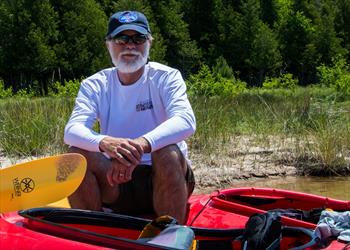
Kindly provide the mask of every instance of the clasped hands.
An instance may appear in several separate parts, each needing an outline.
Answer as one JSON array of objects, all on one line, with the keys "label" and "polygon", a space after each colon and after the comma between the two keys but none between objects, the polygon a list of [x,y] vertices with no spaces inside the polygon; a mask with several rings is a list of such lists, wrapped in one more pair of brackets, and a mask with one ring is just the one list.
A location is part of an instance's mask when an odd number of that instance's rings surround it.
[{"label": "clasped hands", "polygon": [[101,151],[107,153],[111,157],[112,161],[112,166],[107,172],[107,179],[110,185],[112,186],[130,181],[132,177],[132,173],[136,166],[140,164],[143,154],[151,151],[150,146],[148,142],[145,138],[141,137],[134,139],[121,138],[109,137],[104,137],[100,142],[99,146]]}]

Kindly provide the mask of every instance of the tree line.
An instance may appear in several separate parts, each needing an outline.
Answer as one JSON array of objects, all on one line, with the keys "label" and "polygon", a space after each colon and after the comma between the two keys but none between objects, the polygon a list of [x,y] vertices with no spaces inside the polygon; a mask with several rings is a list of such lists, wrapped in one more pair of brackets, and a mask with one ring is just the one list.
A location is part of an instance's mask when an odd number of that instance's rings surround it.
[{"label": "tree line", "polygon": [[139,10],[147,16],[150,24],[154,41],[150,56],[151,60],[158,61],[180,69],[186,78],[195,73],[204,65],[215,68],[219,65],[228,65],[231,75],[245,82],[250,86],[260,86],[267,77],[274,77],[284,74],[291,74],[298,79],[298,84],[303,86],[318,83],[317,69],[322,66],[332,65],[341,59],[349,63],[350,37],[350,0],[156,0],[0,0],[0,78],[6,87],[10,87],[15,91],[22,89],[34,89],[42,95],[48,94],[49,85],[58,81],[62,82],[74,79],[80,79],[111,65],[105,46],[105,37],[108,19],[114,12],[121,10]]}]

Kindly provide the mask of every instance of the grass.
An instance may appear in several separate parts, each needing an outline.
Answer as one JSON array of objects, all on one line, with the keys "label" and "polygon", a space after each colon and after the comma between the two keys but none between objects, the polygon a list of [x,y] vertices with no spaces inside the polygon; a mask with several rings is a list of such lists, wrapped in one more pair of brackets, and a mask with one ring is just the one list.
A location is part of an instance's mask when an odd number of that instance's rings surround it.
[{"label": "grass", "polygon": [[10,157],[49,154],[53,154],[63,152],[67,149],[63,142],[63,132],[65,124],[68,119],[73,106],[73,100],[65,98],[38,98],[32,99],[24,98],[15,99],[8,99],[0,101],[0,148]]},{"label": "grass", "polygon": [[192,148],[208,155],[221,154],[224,148],[237,147],[234,143],[236,138],[244,136],[254,140],[254,146],[262,148],[270,148],[277,143],[281,145],[285,144],[289,150],[288,154],[282,155],[279,161],[287,161],[299,169],[301,174],[312,175],[339,175],[350,172],[348,158],[350,150],[350,102],[330,89],[310,88],[300,88],[293,90],[273,90],[267,91],[259,89],[248,91],[234,98],[191,98],[197,119],[197,133],[189,140]]},{"label": "grass", "polygon": [[[277,144],[288,146],[288,154],[282,155],[279,161],[287,161],[298,167],[301,174],[322,175],[339,175],[349,171],[350,133],[350,98],[340,95],[331,89],[310,87],[291,90],[269,90],[255,89],[249,90],[235,97],[191,97],[190,100],[196,115],[197,123],[197,131],[188,141],[190,150],[212,157],[220,157],[220,153],[225,149],[238,146],[237,138],[247,137],[258,147],[265,148]],[[63,142],[63,130],[73,107],[73,98],[52,98],[18,99],[6,99],[0,100],[0,148],[10,157],[51,154],[66,152],[67,147]]]}]

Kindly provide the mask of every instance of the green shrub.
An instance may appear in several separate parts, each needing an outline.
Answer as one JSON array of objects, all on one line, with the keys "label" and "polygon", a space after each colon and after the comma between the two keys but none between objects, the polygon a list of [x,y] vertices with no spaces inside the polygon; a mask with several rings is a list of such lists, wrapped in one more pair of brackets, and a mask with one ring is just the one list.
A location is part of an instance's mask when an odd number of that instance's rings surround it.
[{"label": "green shrub", "polygon": [[21,89],[17,91],[14,96],[18,98],[30,98],[38,96],[33,90],[27,89]]},{"label": "green shrub", "polygon": [[223,77],[220,74],[216,75],[213,73],[207,65],[203,65],[197,74],[191,75],[187,83],[189,88],[190,95],[211,97],[212,96],[234,96],[238,94],[243,92],[246,88],[246,83],[241,81],[234,78],[230,79]]},{"label": "green shrub", "polygon": [[293,75],[289,73],[285,74],[283,74],[279,77],[275,78],[266,78],[264,82],[263,83],[263,88],[268,89],[294,89],[298,84],[298,80],[294,78],[293,79]]},{"label": "green shrub", "polygon": [[336,90],[338,90],[340,92],[347,93],[345,94],[350,95],[350,73],[348,73],[340,76],[339,79],[336,80],[335,85]]},{"label": "green shrub", "polygon": [[58,82],[53,83],[49,94],[50,96],[61,97],[76,97],[80,87],[80,80],[75,80],[64,81],[64,83]]},{"label": "green shrub", "polygon": [[198,73],[190,75],[188,82],[189,93],[200,96],[211,96],[214,94],[211,85],[212,87],[215,83],[215,79],[211,71],[210,70],[209,66],[205,65],[203,65],[200,69]]},{"label": "green shrub", "polygon": [[324,86],[331,87],[335,88],[337,91],[350,95],[350,66],[346,61],[345,59],[340,59],[336,60],[333,60],[333,66],[329,66],[321,65],[321,66],[317,68],[319,77],[320,79],[320,84]]},{"label": "green shrub", "polygon": [[5,88],[3,80],[0,80],[0,98],[7,98],[12,96],[13,94],[11,86],[10,88]]},{"label": "green shrub", "polygon": [[217,57],[216,63],[213,67],[212,70],[214,74],[214,75],[218,76],[219,75],[222,77],[229,79],[235,79],[234,73],[232,69],[228,64],[225,58],[221,56],[218,59]]},{"label": "green shrub", "polygon": [[229,79],[222,77],[218,77],[217,81],[214,87],[216,95],[221,96],[228,96],[226,97],[234,96],[238,95],[238,94],[243,92],[246,88],[246,83],[245,83],[241,81]]}]

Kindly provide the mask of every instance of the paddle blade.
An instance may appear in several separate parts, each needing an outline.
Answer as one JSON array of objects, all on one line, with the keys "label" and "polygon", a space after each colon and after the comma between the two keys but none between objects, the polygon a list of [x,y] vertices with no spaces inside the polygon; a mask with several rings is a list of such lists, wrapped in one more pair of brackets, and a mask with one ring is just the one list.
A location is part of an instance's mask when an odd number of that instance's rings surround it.
[{"label": "paddle blade", "polygon": [[11,166],[0,170],[0,213],[36,207],[48,204],[64,198],[70,195],[78,188],[84,177],[86,170],[86,160],[82,155],[74,153],[68,153],[35,160]]}]

